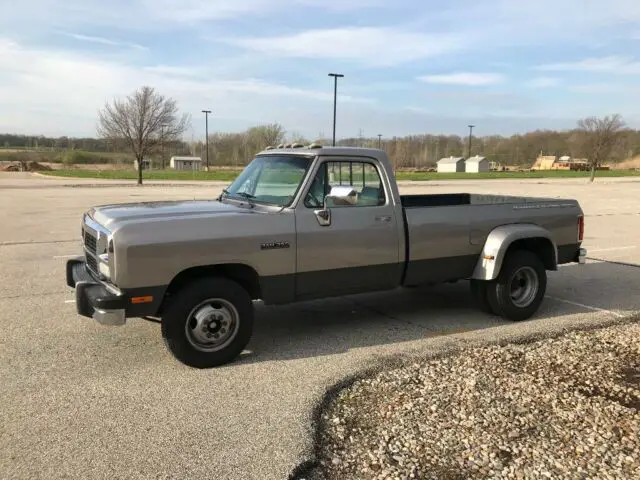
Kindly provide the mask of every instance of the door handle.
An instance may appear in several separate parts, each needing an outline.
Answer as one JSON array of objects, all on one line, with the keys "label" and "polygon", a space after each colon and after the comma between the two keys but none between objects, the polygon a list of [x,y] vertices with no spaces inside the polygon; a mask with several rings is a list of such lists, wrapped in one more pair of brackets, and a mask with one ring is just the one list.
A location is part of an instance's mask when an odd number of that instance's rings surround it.
[{"label": "door handle", "polygon": [[375,220],[379,222],[384,222],[386,223],[391,221],[391,216],[385,215],[381,216],[377,216],[376,215]]}]

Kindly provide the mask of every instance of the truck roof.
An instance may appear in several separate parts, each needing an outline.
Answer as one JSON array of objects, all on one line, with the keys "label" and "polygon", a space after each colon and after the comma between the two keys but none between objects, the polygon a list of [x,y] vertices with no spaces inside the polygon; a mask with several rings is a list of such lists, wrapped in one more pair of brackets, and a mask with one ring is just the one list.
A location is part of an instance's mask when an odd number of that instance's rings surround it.
[{"label": "truck roof", "polygon": [[266,149],[256,155],[293,154],[297,155],[314,156],[318,155],[329,156],[361,156],[373,158],[383,162],[387,161],[387,155],[383,150],[374,148],[354,147],[349,147],[339,146],[335,147],[331,146],[311,145],[312,146],[272,148]]}]

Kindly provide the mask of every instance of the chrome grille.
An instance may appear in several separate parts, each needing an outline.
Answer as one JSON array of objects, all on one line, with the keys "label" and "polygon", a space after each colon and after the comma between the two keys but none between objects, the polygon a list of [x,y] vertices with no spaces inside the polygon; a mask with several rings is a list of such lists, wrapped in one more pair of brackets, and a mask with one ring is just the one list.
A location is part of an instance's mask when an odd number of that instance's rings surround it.
[{"label": "chrome grille", "polygon": [[98,268],[97,263],[97,259],[89,254],[87,254],[86,257],[86,261],[87,265],[90,269],[96,273],[98,272]]},{"label": "chrome grille", "polygon": [[92,233],[85,229],[84,234],[84,244],[87,251],[95,255],[97,252],[97,241],[96,237],[92,235]]}]

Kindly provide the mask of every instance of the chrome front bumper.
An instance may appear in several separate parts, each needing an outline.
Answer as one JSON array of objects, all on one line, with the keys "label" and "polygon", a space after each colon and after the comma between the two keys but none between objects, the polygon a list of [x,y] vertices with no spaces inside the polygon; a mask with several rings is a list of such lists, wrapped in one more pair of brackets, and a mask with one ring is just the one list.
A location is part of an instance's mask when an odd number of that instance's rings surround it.
[{"label": "chrome front bumper", "polygon": [[105,284],[93,276],[82,257],[67,261],[67,285],[75,289],[76,311],[81,315],[92,319],[105,326],[121,326],[126,324],[126,296],[121,293],[115,293],[109,290]]},{"label": "chrome front bumper", "polygon": [[94,307],[94,311],[91,317],[100,324],[106,326],[121,326],[126,324],[126,320],[125,309],[104,310],[100,309]]}]

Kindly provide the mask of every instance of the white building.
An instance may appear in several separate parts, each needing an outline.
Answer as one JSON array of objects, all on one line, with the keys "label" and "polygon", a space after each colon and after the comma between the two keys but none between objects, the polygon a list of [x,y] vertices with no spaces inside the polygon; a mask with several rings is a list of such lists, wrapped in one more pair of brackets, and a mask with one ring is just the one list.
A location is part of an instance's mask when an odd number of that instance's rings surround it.
[{"label": "white building", "polygon": [[440,173],[446,173],[465,172],[465,163],[464,158],[460,157],[447,157],[440,159],[437,163],[437,171]]},{"label": "white building", "polygon": [[[142,168],[143,170],[147,170],[151,169],[152,164],[150,159],[143,159],[142,164]],[[138,164],[137,160],[134,160],[133,165],[135,170],[137,171],[138,169]]]},{"label": "white building", "polygon": [[490,164],[488,160],[484,157],[480,156],[469,157],[465,162],[465,171],[468,172],[475,173],[482,172],[486,172],[490,171]]},{"label": "white building", "polygon": [[176,170],[200,170],[202,165],[202,161],[200,157],[186,156],[173,156],[170,160],[170,168]]}]

